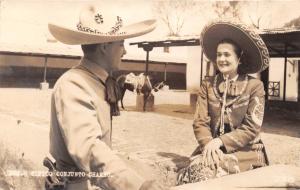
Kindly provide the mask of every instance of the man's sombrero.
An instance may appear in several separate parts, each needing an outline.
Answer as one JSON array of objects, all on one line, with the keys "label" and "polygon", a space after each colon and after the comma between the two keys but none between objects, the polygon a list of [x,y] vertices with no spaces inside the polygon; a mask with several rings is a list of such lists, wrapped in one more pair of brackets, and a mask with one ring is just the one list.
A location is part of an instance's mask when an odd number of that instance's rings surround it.
[{"label": "man's sombrero", "polygon": [[129,25],[125,25],[126,20],[122,16],[117,14],[113,14],[112,11],[106,10],[100,10],[95,6],[90,5],[84,8],[80,14],[79,18],[79,22],[73,24],[73,27],[66,26],[58,24],[49,23],[48,26],[49,30],[54,37],[59,41],[63,43],[72,45],[83,44],[93,44],[124,40],[125,39],[139,36],[150,32],[155,29],[156,25],[156,20],[152,19],[143,21]]},{"label": "man's sombrero", "polygon": [[216,60],[216,52],[218,43],[225,39],[229,39],[233,41],[240,47],[243,52],[242,59],[242,65],[240,65],[240,68],[243,73],[255,73],[260,72],[267,68],[269,63],[269,53],[267,48],[265,44],[259,34],[245,25],[244,24],[231,22],[231,21],[222,20],[210,23],[205,26],[201,34],[201,44],[204,52],[206,56],[210,61],[215,62]]}]

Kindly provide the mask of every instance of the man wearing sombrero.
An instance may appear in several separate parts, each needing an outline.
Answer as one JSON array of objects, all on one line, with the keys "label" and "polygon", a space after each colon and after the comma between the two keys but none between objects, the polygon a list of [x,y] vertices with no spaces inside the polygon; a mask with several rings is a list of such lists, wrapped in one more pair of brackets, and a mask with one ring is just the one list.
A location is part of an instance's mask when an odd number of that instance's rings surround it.
[{"label": "man wearing sombrero", "polygon": [[62,43],[74,45],[81,45],[84,55],[79,65],[71,69],[62,75],[57,81],[53,90],[51,112],[50,145],[50,152],[56,162],[56,170],[62,172],[74,172],[78,174],[86,173],[86,176],[74,176],[75,174],[52,179],[51,181],[61,180],[64,185],[63,189],[74,190],[83,190],[92,189],[91,183],[91,179],[96,179],[87,175],[95,171],[94,176],[103,176],[97,178],[96,183],[103,189],[125,190],[152,189],[161,189],[160,185],[152,181],[147,181],[135,172],[127,167],[123,162],[111,149],[111,120],[112,116],[119,115],[118,102],[120,95],[116,81],[109,76],[110,72],[118,69],[121,61],[121,58],[126,52],[124,48],[124,39],[139,36],[152,31],[155,27],[155,20],[147,20],[130,25],[125,25],[125,20],[119,15],[114,16],[111,12],[105,12],[105,10],[99,10],[94,6],[88,6],[81,12],[79,22],[74,24],[73,28],[66,27],[56,24],[49,24],[49,29],[52,35]]},{"label": "man wearing sombrero", "polygon": [[206,56],[217,68],[218,74],[203,81],[200,88],[196,108],[195,117],[193,125],[194,133],[199,145],[192,155],[190,166],[181,170],[178,180],[178,184],[201,181],[233,173],[242,172],[264,166],[268,164],[267,156],[265,152],[265,148],[260,137],[260,132],[262,125],[264,113],[265,92],[263,84],[260,80],[246,74],[261,72],[268,66],[269,60],[268,50],[260,36],[245,25],[222,20],[208,24],[203,30],[201,36],[201,44]]}]

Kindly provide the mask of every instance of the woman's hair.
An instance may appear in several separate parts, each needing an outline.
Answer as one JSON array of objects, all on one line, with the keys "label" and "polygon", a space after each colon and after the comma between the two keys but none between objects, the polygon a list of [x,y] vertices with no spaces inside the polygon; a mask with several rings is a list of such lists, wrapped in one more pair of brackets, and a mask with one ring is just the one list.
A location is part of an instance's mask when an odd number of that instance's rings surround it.
[{"label": "woman's hair", "polygon": [[234,49],[235,52],[238,58],[241,58],[242,54],[242,50],[238,44],[234,41],[230,39],[225,39],[221,40],[218,44],[218,45],[221,44],[227,43],[233,45]]},{"label": "woman's hair", "polygon": [[240,63],[241,63],[238,67],[238,74],[244,74],[246,73],[243,68],[244,67],[240,67],[245,64],[245,59],[244,61],[245,56],[243,56],[244,53],[240,46],[234,41],[230,39],[225,39],[221,40],[218,44],[218,45],[226,43],[230,44],[234,47],[234,51],[239,59]]}]

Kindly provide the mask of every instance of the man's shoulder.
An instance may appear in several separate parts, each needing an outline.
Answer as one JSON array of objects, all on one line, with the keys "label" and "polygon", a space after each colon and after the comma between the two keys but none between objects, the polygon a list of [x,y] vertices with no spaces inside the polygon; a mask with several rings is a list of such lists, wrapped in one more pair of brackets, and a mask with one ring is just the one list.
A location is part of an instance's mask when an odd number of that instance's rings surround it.
[{"label": "man's shoulder", "polygon": [[62,85],[62,87],[66,85],[83,85],[87,81],[89,77],[87,73],[86,73],[82,70],[74,68],[71,68],[62,75],[59,78],[56,82],[55,85],[56,88],[60,86],[61,87]]},{"label": "man's shoulder", "polygon": [[54,88],[54,92],[55,92],[59,89],[63,90],[64,92],[68,93],[70,93],[66,91],[73,91],[84,92],[90,94],[100,94],[104,92],[105,88],[104,84],[95,76],[85,70],[78,68],[75,67],[67,71],[59,78],[55,84]]},{"label": "man's shoulder", "polygon": [[78,78],[79,76],[80,78],[80,74],[76,72],[75,73],[73,68],[68,70],[59,77],[56,83],[56,85],[63,83],[69,82],[73,80],[77,80]]}]

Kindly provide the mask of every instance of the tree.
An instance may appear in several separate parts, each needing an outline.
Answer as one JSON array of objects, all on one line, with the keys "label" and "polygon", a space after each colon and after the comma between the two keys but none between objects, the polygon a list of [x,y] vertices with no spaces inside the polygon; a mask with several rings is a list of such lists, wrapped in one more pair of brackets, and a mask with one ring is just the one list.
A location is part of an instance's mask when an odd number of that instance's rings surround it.
[{"label": "tree", "polygon": [[285,27],[300,27],[300,16],[296,18],[291,20],[291,21],[285,23],[284,26]]},{"label": "tree", "polygon": [[268,1],[217,1],[213,3],[213,9],[218,18],[230,18],[237,21],[241,21],[245,23],[248,23],[254,27],[258,29],[262,27],[262,21],[264,21],[265,25],[271,17],[267,15],[271,13],[272,9],[271,7],[273,6],[272,2]]},{"label": "tree", "polygon": [[153,10],[157,15],[163,22],[167,27],[168,29],[168,36],[180,36],[180,33],[182,29],[183,28],[187,18],[193,13],[192,9],[193,10],[196,3],[194,0],[162,0],[160,1],[155,1],[153,5]]},{"label": "tree", "polygon": [[272,16],[268,16],[266,15],[271,14],[271,12],[273,4],[272,5],[270,1],[256,1],[252,2],[253,1],[245,3],[246,6],[244,7],[246,12],[248,13],[248,17],[250,20],[252,26],[258,29],[260,29],[262,26],[262,21],[263,21],[267,22],[267,18],[268,19]]},{"label": "tree", "polygon": [[212,5],[214,12],[217,16],[219,18],[228,18],[240,21],[241,19],[241,14],[240,9],[241,1],[217,1],[212,4]]}]

